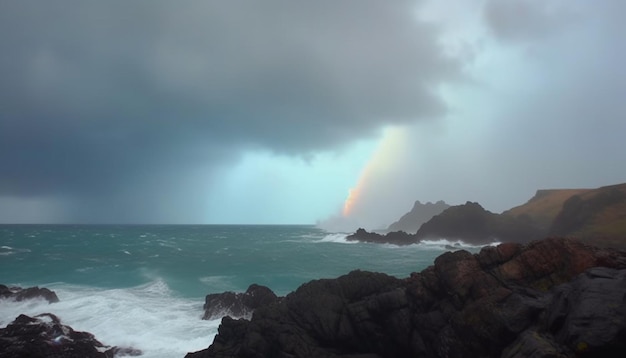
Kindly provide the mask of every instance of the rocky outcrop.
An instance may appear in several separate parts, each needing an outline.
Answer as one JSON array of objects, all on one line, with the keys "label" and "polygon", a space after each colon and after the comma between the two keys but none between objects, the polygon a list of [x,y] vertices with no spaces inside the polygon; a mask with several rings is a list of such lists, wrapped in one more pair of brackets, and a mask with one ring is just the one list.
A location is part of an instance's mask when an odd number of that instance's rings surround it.
[{"label": "rocky outcrop", "polygon": [[402,231],[392,232],[385,234],[380,234],[373,232],[369,232],[362,228],[359,228],[355,233],[350,235],[346,236],[346,240],[351,241],[355,241],[377,243],[385,243],[397,245],[408,245],[413,244],[419,241],[415,236]]},{"label": "rocky outcrop", "polygon": [[416,234],[417,240],[435,238],[458,239],[470,244],[483,245],[496,241],[503,242],[527,242],[541,238],[543,233],[525,221],[515,217],[493,213],[486,210],[478,203],[468,202],[464,205],[452,206],[422,225]]},{"label": "rocky outcrop", "polygon": [[22,301],[28,299],[32,299],[41,298],[46,300],[50,303],[60,302],[55,292],[50,290],[46,288],[32,287],[23,289],[19,287],[8,287],[4,285],[0,284],[0,298],[5,298],[12,299],[16,301]]},{"label": "rocky outcrop", "polygon": [[421,242],[423,240],[444,238],[450,240],[460,240],[468,244],[481,245],[486,245],[497,241],[502,242],[528,242],[540,238],[542,232],[522,219],[507,215],[495,214],[485,210],[478,203],[468,202],[463,205],[453,206],[446,209],[440,214],[433,217],[427,222],[423,224],[415,234],[409,234],[403,231],[391,232],[384,234],[372,233],[360,228],[353,234],[346,237],[346,240],[379,243],[388,243],[398,245],[407,245]]},{"label": "rocky outcrop", "polygon": [[118,356],[136,356],[141,355],[141,351],[130,348],[109,347],[104,345],[95,339],[93,335],[87,332],[74,331],[71,327],[62,324],[58,317],[48,312],[34,317],[23,315],[19,316],[5,328],[0,329],[0,357],[4,358],[23,357],[57,357],[106,358]]},{"label": "rocky outcrop", "polygon": [[391,232],[398,231],[403,231],[409,233],[415,233],[420,228],[422,224],[428,221],[434,216],[439,214],[451,206],[442,201],[438,201],[435,203],[428,202],[424,204],[418,200],[414,204],[413,209],[404,215],[397,221],[393,223],[388,227],[387,231]]},{"label": "rocky outcrop", "polygon": [[574,240],[553,238],[524,245],[511,243],[485,248],[477,254],[461,251],[445,253],[436,259],[434,265],[403,280],[378,273],[355,271],[336,279],[317,280],[305,284],[276,304],[258,308],[250,321],[224,318],[212,345],[205,350],[187,355],[190,357],[501,357],[566,357],[617,356],[626,349],[626,252],[590,247]]},{"label": "rocky outcrop", "polygon": [[257,308],[278,302],[279,298],[269,287],[253,284],[248,287],[245,293],[226,292],[217,294],[210,294],[205,297],[204,312],[203,320],[220,318],[224,316],[229,316],[239,318],[249,318],[253,312]]}]

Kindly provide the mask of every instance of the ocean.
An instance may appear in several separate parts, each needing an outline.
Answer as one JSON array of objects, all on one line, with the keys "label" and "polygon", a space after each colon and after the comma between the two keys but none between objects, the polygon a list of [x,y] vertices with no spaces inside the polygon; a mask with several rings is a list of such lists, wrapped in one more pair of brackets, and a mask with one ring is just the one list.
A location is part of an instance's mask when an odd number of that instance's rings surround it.
[{"label": "ocean", "polygon": [[61,302],[50,304],[40,300],[22,301],[0,300],[0,327],[4,327],[22,313],[32,315],[49,312],[59,316],[63,322],[76,330],[92,332],[103,344],[141,349],[144,357],[183,357],[186,353],[209,347],[221,320],[201,320],[205,294],[228,291],[243,292],[252,283],[268,286],[278,295],[285,295],[302,284],[314,279],[337,277],[356,269],[382,272],[401,278],[430,266],[437,256],[454,246],[475,252],[480,248],[442,239],[406,246],[349,242],[345,240],[346,233],[330,233],[313,226],[195,225],[0,225],[0,283],[10,286],[30,287],[35,286],[46,287],[56,292]]}]

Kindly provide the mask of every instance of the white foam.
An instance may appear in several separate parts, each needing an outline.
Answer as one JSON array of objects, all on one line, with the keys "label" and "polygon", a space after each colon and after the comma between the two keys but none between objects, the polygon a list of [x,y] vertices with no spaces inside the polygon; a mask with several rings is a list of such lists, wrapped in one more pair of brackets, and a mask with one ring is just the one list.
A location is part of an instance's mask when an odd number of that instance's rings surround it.
[{"label": "white foam", "polygon": [[4,300],[0,306],[0,327],[4,327],[22,313],[32,316],[48,312],[57,315],[63,323],[79,331],[87,331],[93,333],[98,340],[107,345],[125,347],[132,347],[144,351],[142,357],[150,358],[171,357],[183,357],[186,353],[203,349],[211,344],[216,333],[220,320],[205,321],[201,319],[203,312],[203,298],[189,299],[175,296],[164,281],[157,279],[149,284],[133,288],[104,290],[78,286],[56,285],[46,285],[56,292],[60,299],[59,303],[49,304],[43,300],[29,300],[18,302]]},{"label": "white foam", "polygon": [[332,243],[351,244],[356,244],[359,242],[357,241],[348,241],[346,238],[348,234],[342,233],[333,233],[327,235],[321,239],[319,240],[314,241],[314,242],[319,243]]},{"label": "white foam", "polygon": [[419,246],[424,249],[439,250],[449,251],[451,248],[459,250],[468,249],[477,249],[481,248],[485,246],[495,246],[500,244],[500,242],[494,242],[489,244],[481,245],[475,245],[466,243],[460,240],[450,240],[442,238],[441,239],[423,240],[417,244]]}]

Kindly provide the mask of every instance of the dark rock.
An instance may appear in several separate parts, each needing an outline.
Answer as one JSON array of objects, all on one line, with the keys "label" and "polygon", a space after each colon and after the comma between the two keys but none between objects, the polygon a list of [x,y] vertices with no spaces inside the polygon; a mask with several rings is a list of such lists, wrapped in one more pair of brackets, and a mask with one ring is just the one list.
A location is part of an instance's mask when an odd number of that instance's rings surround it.
[{"label": "dark rock", "polygon": [[16,301],[22,301],[27,299],[31,299],[42,298],[46,300],[50,303],[60,302],[55,292],[50,290],[46,288],[32,287],[24,289],[19,287],[8,287],[4,285],[0,284],[0,298],[7,298],[12,299]]},{"label": "dark rock", "polygon": [[258,308],[250,321],[224,318],[213,344],[205,350],[187,355],[191,357],[493,357],[548,357],[609,356],[625,352],[626,342],[626,252],[590,247],[574,240],[552,238],[525,245],[509,244],[486,248],[474,255],[464,251],[443,254],[435,260],[434,265],[403,280],[376,273],[356,271],[336,279],[318,280],[303,285],[279,303]]},{"label": "dark rock", "polygon": [[108,347],[96,340],[92,334],[87,332],[74,331],[71,327],[62,324],[58,317],[49,313],[45,313],[32,317],[24,315],[19,316],[5,328],[0,329],[0,357],[88,357],[108,358],[117,355],[140,355],[141,351],[129,348]]},{"label": "dark rock", "polygon": [[[542,237],[542,231],[538,229],[526,221],[509,215],[495,214],[485,210],[477,203],[468,202],[463,205],[449,207],[422,224],[415,234],[409,234],[403,231],[390,232],[384,235],[367,231],[360,228],[353,234],[345,238],[350,241],[355,241],[379,243],[388,243],[398,245],[407,245],[417,243],[423,240],[445,238],[451,240],[460,240],[468,244],[485,245],[495,242],[510,242],[525,243]],[[450,250],[456,250],[456,247],[445,247]]]},{"label": "dark rock", "polygon": [[544,234],[527,222],[512,216],[492,213],[484,209],[478,203],[468,202],[464,205],[452,206],[422,225],[416,233],[416,241],[433,238],[458,239],[470,244],[485,245],[496,241],[505,242],[516,242],[523,243],[540,238]]},{"label": "dark rock", "polygon": [[413,244],[418,242],[415,236],[402,231],[390,232],[384,235],[372,232],[367,232],[364,228],[359,228],[355,233],[346,237],[346,240],[351,241],[356,241],[376,243],[384,243],[398,245],[408,245]]},{"label": "dark rock", "polygon": [[277,302],[279,299],[272,290],[265,286],[253,284],[248,287],[245,293],[226,292],[217,294],[210,294],[206,296],[204,307],[205,313],[203,317],[204,320],[219,318],[228,315],[235,317],[249,317],[257,308]]}]

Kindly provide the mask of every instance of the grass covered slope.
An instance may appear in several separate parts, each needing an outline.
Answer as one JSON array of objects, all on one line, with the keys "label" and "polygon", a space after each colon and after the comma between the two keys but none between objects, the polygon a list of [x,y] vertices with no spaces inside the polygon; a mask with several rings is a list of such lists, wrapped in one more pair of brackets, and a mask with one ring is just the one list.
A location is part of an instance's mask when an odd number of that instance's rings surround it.
[{"label": "grass covered slope", "polygon": [[549,235],[576,237],[597,245],[626,248],[626,183],[591,189],[538,190],[536,195],[525,204],[506,211],[502,214],[524,220]]},{"label": "grass covered slope", "polygon": [[551,234],[577,237],[597,244],[626,247],[626,184],[618,184],[584,192],[570,197],[564,203],[562,209],[554,220],[550,229]]},{"label": "grass covered slope", "polygon": [[530,222],[539,229],[547,232],[550,228],[554,220],[560,212],[563,206],[564,202],[573,196],[583,194],[593,189],[551,189],[549,190],[538,190],[535,195],[526,203],[503,212],[504,215],[508,215],[520,218]]}]

